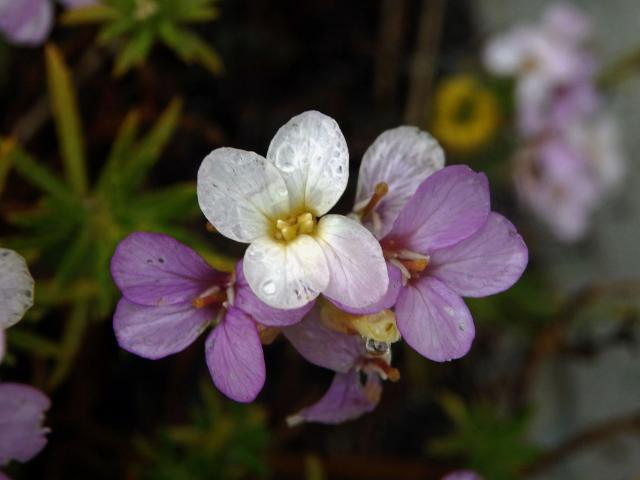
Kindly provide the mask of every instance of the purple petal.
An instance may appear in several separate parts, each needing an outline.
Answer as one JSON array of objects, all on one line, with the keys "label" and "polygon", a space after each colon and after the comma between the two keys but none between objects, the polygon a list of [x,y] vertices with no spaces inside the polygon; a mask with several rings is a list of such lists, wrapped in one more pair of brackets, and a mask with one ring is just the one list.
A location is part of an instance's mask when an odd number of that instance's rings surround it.
[{"label": "purple petal", "polygon": [[219,390],[230,398],[239,402],[250,402],[254,400],[264,385],[266,374],[263,352],[256,326],[252,319],[237,308],[231,307],[223,320],[208,337],[206,343],[206,354],[207,364],[214,383]]},{"label": "purple petal", "polygon": [[367,386],[363,387],[360,380],[360,373],[354,369],[346,373],[336,373],[331,385],[326,393],[319,401],[287,419],[287,423],[291,426],[304,422],[316,422],[328,424],[337,424],[357,418],[364,414],[373,411],[378,403],[382,388],[377,374],[367,375]]},{"label": "purple petal", "polygon": [[9,41],[18,45],[35,46],[42,44],[46,39],[51,29],[53,21],[53,8],[51,0],[5,0],[0,3],[0,31],[4,33]]},{"label": "purple petal", "polygon": [[316,240],[321,247],[329,268],[330,276],[329,285],[322,291],[325,295],[353,308],[361,308],[377,302],[384,296],[388,288],[388,276],[384,258],[380,244],[368,230],[357,222],[344,216],[331,214],[323,217],[318,224],[317,229]]},{"label": "purple petal", "polygon": [[362,308],[356,308],[350,307],[328,297],[327,298],[340,309],[346,312],[356,315],[369,315],[377,313],[382,310],[392,308],[395,304],[403,286],[403,278],[399,269],[387,261],[387,269],[389,277],[389,285],[387,291],[380,301]]},{"label": "purple petal", "polygon": [[236,265],[235,297],[233,305],[251,317],[257,322],[264,325],[277,327],[293,325],[298,322],[312,309],[316,301],[311,301],[304,306],[299,308],[289,310],[279,309],[271,307],[259,299],[253,292],[249,286],[244,276],[243,265],[242,261]]},{"label": "purple petal", "polygon": [[383,244],[392,245],[419,253],[428,254],[437,249],[452,245],[468,237],[480,229],[485,222],[490,210],[490,203],[488,183],[486,176],[475,172],[465,166],[457,165],[444,168],[434,173],[423,182],[399,215],[390,234],[383,240]]},{"label": "purple petal", "polygon": [[494,294],[508,289],[520,278],[528,262],[528,250],[522,238],[511,223],[504,217],[496,213],[492,212],[484,226],[474,235],[451,247],[436,251],[431,254],[428,270],[430,275],[440,279],[452,290],[460,296],[481,297]]},{"label": "purple petal", "polygon": [[460,471],[455,471],[448,474],[441,480],[481,480],[481,477],[476,473],[472,471],[468,470],[458,470]]},{"label": "purple petal", "polygon": [[41,426],[44,417],[44,413],[50,406],[50,402],[46,395],[34,388],[27,385],[5,383],[0,385],[0,466],[13,459],[23,462],[30,460],[43,449],[47,441],[45,434],[49,431]]},{"label": "purple petal", "polygon": [[371,199],[377,183],[385,182],[390,189],[374,209],[380,219],[379,228],[371,221],[371,217],[364,219],[365,226],[378,238],[382,238],[390,231],[394,221],[404,205],[415,192],[421,182],[435,171],[444,166],[444,154],[440,146],[432,136],[416,127],[402,126],[386,131],[379,135],[365,153],[360,166],[355,204],[364,205]]},{"label": "purple petal", "polygon": [[10,478],[5,475],[1,472],[0,473],[0,480],[11,480]]},{"label": "purple petal", "polygon": [[206,328],[214,320],[215,310],[208,308],[197,309],[189,302],[154,307],[135,304],[122,297],[117,306],[113,324],[115,334],[119,344],[125,350],[145,358],[158,359],[181,351],[190,345]]},{"label": "purple petal", "polygon": [[111,262],[111,273],[116,284],[126,298],[135,303],[153,306],[191,301],[212,286],[220,286],[227,281],[229,275],[213,270],[195,251],[167,235],[155,233],[134,232],[119,243]]},{"label": "purple petal", "polygon": [[298,352],[310,363],[338,372],[345,373],[352,369],[364,351],[360,337],[343,334],[328,328],[320,320],[320,309],[316,308],[300,322],[295,325],[283,329],[284,334]]},{"label": "purple petal", "polygon": [[397,325],[405,341],[420,354],[432,360],[441,362],[459,358],[465,355],[469,350],[475,334],[475,329],[471,315],[463,300],[437,279],[429,277],[425,277],[411,283],[401,292],[396,305],[396,315]]}]

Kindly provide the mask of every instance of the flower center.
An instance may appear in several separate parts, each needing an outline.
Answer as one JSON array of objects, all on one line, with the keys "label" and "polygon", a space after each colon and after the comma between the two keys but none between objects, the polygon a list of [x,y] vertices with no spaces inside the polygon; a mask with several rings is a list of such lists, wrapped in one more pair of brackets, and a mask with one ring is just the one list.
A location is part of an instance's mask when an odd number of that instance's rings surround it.
[{"label": "flower center", "polygon": [[282,240],[288,242],[294,240],[299,235],[313,233],[317,222],[314,216],[309,212],[305,212],[305,213],[285,219],[277,219],[275,227],[275,239]]},{"label": "flower center", "polygon": [[390,262],[400,270],[403,276],[403,284],[406,284],[408,280],[419,278],[429,265],[430,257],[407,250],[391,251],[384,250],[384,255]]},{"label": "flower center", "polygon": [[208,306],[217,305],[222,305],[227,299],[227,291],[221,290],[219,286],[215,286],[205,292],[199,296],[192,300],[192,305],[196,308],[200,309]]},{"label": "flower center", "polygon": [[375,314],[359,316],[347,313],[340,310],[330,302],[322,303],[320,319],[324,325],[336,331],[350,335],[359,335],[364,339],[367,352],[372,355],[384,355],[388,353],[390,349],[390,344],[396,342],[400,339],[400,334],[395,321],[395,314],[390,310],[383,310]]}]

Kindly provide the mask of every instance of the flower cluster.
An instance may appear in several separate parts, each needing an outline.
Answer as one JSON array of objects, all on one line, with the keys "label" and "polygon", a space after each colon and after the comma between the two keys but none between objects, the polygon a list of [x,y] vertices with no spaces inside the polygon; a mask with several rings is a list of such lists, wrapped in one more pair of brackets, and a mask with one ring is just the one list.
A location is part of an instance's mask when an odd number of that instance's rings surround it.
[{"label": "flower cluster", "polygon": [[[47,430],[41,426],[44,413],[50,406],[49,399],[40,391],[30,386],[14,383],[0,382],[0,468],[12,460],[26,462],[39,453],[45,445]],[[33,293],[34,283],[24,259],[14,251],[0,248],[0,364],[5,356],[5,335],[4,330],[16,324],[33,304]],[[0,478],[5,478],[0,471]]]},{"label": "flower cluster", "polygon": [[487,178],[463,166],[444,167],[444,152],[430,135],[413,127],[399,127],[382,133],[365,153],[360,167],[355,206],[348,216],[329,213],[346,188],[349,171],[348,152],[345,140],[335,120],[313,110],[294,117],[275,134],[266,156],[231,148],[217,148],[204,159],[198,173],[197,189],[199,205],[208,221],[221,235],[249,245],[242,259],[230,273],[216,271],[188,247],[165,235],[137,232],[122,241],[112,259],[111,272],[123,295],[114,317],[115,334],[122,348],[152,360],[183,350],[210,325],[213,329],[206,341],[206,359],[214,384],[230,398],[245,402],[255,399],[265,382],[265,365],[262,347],[282,333],[307,361],[336,372],[328,392],[317,403],[288,418],[291,425],[306,421],[339,423],[375,409],[382,391],[382,380],[398,381],[400,374],[391,364],[391,345],[402,338],[426,358],[441,362],[466,355],[474,336],[474,322],[461,296],[482,297],[507,289],[521,276],[528,259],[526,247],[511,222],[491,211]]},{"label": "flower cluster", "polygon": [[516,104],[519,130],[524,144],[516,156],[515,178],[519,195],[532,211],[549,225],[555,236],[564,241],[576,240],[585,235],[591,214],[605,194],[621,180],[624,164],[620,150],[616,123],[610,115],[602,110],[601,96],[596,85],[597,61],[587,46],[592,36],[591,25],[587,17],[569,5],[557,4],[547,9],[541,24],[519,26],[491,41],[485,51],[485,65],[495,74],[516,77]]}]

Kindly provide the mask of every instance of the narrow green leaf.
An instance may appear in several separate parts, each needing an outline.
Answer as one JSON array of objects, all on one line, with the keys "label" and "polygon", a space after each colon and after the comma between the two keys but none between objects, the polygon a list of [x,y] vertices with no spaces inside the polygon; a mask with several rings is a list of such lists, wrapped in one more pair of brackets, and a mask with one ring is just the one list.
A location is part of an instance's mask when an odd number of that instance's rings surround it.
[{"label": "narrow green leaf", "polygon": [[60,23],[64,25],[77,25],[95,23],[101,23],[117,19],[119,15],[118,11],[107,5],[101,4],[96,4],[94,5],[90,5],[68,9],[59,17]]},{"label": "narrow green leaf", "polygon": [[162,25],[160,29],[160,35],[165,44],[175,51],[185,62],[189,63],[196,62],[200,63],[216,76],[224,72],[223,62],[217,52],[196,35],[186,30],[178,28],[171,24],[167,23]]},{"label": "narrow green leaf", "polygon": [[200,213],[197,201],[196,186],[194,182],[187,182],[174,185],[137,196],[132,205],[129,205],[128,210],[133,218],[135,217],[161,223],[177,219],[193,218]]},{"label": "narrow green leaf", "polygon": [[117,77],[121,76],[125,73],[132,67],[141,64],[146,58],[153,44],[154,35],[151,29],[145,28],[135,34],[124,46],[116,58],[116,62],[112,73]]},{"label": "narrow green leaf", "polygon": [[100,30],[97,37],[97,43],[100,45],[105,45],[116,39],[121,37],[126,33],[134,29],[136,24],[134,19],[124,17],[107,24],[102,28]]},{"label": "narrow green leaf", "polygon": [[59,346],[50,340],[40,336],[37,334],[29,332],[20,328],[12,328],[7,333],[9,342],[12,348],[26,352],[40,358],[57,357],[60,352]]},{"label": "narrow green leaf", "polygon": [[52,111],[55,122],[68,184],[76,193],[85,194],[88,189],[85,154],[79,112],[70,73],[65,63],[61,53],[56,46],[49,44],[46,48],[46,57],[48,85],[51,102]]},{"label": "narrow green leaf", "polygon": [[40,164],[10,139],[0,139],[0,148],[6,156],[10,157],[7,161],[11,162],[16,170],[23,178],[34,186],[47,193],[63,201],[74,202],[75,200],[73,195],[64,184],[59,181],[48,168]]},{"label": "narrow green leaf", "polygon": [[134,110],[128,113],[123,122],[120,128],[113,144],[108,158],[100,174],[97,185],[97,190],[104,195],[112,195],[119,191],[122,174],[122,166],[132,150],[139,128],[140,120],[140,116],[139,112]]},{"label": "narrow green leaf", "polygon": [[73,365],[73,362],[79,351],[88,325],[88,302],[79,299],[73,306],[69,316],[66,320],[62,340],[60,344],[60,353],[49,381],[48,389],[53,390],[62,383],[69,373]]},{"label": "narrow green leaf", "polygon": [[86,264],[91,252],[91,239],[89,231],[85,229],[74,237],[70,242],[59,264],[58,269],[53,280],[53,287],[62,290],[73,278],[77,276],[80,271]]},{"label": "narrow green leaf", "polygon": [[131,153],[129,162],[124,165],[122,175],[124,191],[130,192],[139,187],[145,178],[150,170],[156,162],[176,129],[182,108],[182,101],[179,99],[174,99],[164,111],[149,133],[138,143]]}]

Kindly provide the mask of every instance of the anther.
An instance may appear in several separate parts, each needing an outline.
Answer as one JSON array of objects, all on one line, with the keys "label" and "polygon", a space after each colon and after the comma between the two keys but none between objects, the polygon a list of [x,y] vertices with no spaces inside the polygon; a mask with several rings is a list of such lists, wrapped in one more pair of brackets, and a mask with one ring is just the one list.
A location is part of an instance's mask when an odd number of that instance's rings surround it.
[{"label": "anther", "polygon": [[417,273],[423,272],[427,267],[429,263],[429,259],[417,259],[413,260],[399,260],[410,272]]},{"label": "anther", "polygon": [[196,308],[203,308],[210,305],[217,304],[222,304],[226,299],[226,292],[222,291],[218,291],[213,293],[206,295],[198,297],[192,300],[192,305]]},{"label": "anther", "polygon": [[206,225],[206,230],[210,233],[216,233],[217,231],[217,229],[209,222],[207,222]]},{"label": "anther", "polygon": [[371,198],[361,211],[361,219],[363,219],[370,215],[381,200],[388,192],[389,190],[388,184],[384,182],[381,182],[375,185],[373,196],[372,194]]}]

